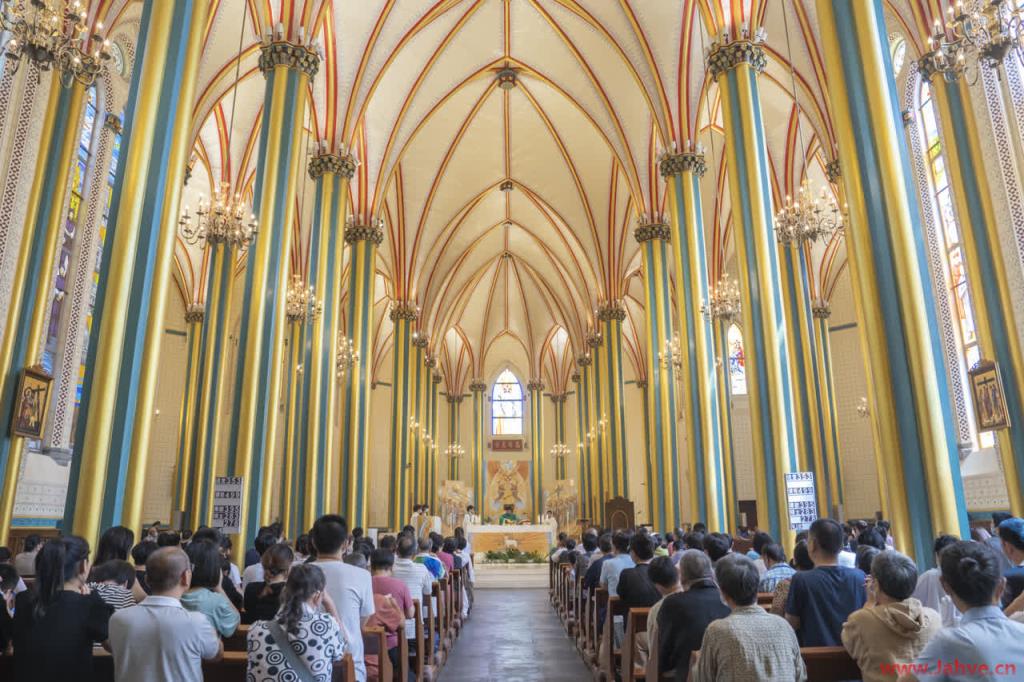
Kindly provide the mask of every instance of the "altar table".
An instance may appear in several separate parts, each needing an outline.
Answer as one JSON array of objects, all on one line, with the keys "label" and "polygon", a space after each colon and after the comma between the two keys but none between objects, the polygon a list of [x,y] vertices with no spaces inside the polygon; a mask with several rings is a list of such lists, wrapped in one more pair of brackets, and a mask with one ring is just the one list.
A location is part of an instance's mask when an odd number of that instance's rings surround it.
[{"label": "altar table", "polygon": [[488,524],[486,525],[472,525],[465,527],[467,539],[474,553],[482,554],[488,551],[503,550],[510,548],[515,548],[523,552],[535,552],[544,557],[555,544],[556,534],[552,525],[543,524],[529,525],[502,525]]}]

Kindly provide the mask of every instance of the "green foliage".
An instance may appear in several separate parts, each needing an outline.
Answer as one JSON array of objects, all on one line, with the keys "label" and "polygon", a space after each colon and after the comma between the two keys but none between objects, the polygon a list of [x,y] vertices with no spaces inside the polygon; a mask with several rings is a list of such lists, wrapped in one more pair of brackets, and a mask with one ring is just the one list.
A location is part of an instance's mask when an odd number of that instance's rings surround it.
[{"label": "green foliage", "polygon": [[509,548],[504,550],[497,550],[487,551],[485,555],[487,563],[509,563],[520,564],[545,563],[545,558],[536,552],[523,552],[515,548]]}]

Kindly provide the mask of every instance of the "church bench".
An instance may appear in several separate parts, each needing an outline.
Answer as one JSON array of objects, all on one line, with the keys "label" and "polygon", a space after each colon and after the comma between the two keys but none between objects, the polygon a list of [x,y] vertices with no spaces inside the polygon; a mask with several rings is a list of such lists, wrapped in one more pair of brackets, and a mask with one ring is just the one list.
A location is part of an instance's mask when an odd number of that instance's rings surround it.
[{"label": "church bench", "polygon": [[638,635],[647,632],[648,617],[650,612],[650,608],[631,608],[625,618],[625,633],[621,649],[622,670],[621,679],[625,682],[632,682],[636,680],[646,679],[644,666],[636,664],[637,643]]},{"label": "church bench", "polygon": [[415,640],[413,640],[412,650],[409,651],[409,656],[412,660],[413,669],[417,682],[423,682],[433,679],[433,666],[428,660],[424,623],[424,612],[429,609],[429,598],[426,602],[426,609],[424,609],[421,599],[414,599]]},{"label": "church bench", "polygon": [[555,585],[557,572],[555,563],[549,560],[548,562],[549,568],[549,594],[552,604],[557,605],[557,590],[555,589]]},{"label": "church bench", "polygon": [[832,647],[801,647],[801,655],[807,669],[808,679],[817,682],[837,682],[843,680],[861,680],[862,674],[857,664],[843,647],[839,646]]},{"label": "church bench", "polygon": [[591,607],[588,624],[588,645],[586,656],[588,664],[595,669],[599,668],[598,657],[601,634],[601,630],[603,623],[601,617],[607,608],[608,598],[607,588],[598,586],[593,591]]},{"label": "church bench", "polygon": [[454,616],[453,623],[456,636],[461,629],[462,625],[462,617],[464,605],[463,595],[465,575],[465,570],[461,568],[453,570],[452,575],[453,607]]},{"label": "church bench", "polygon": [[223,638],[223,642],[225,651],[247,651],[247,639],[248,633],[251,627],[249,624],[241,624],[231,636]]},{"label": "church bench", "polygon": [[[362,637],[364,648],[364,656],[368,657],[373,656],[377,658],[376,676],[368,675],[368,681],[376,680],[380,682],[392,682],[394,678],[394,673],[392,664],[388,654],[386,630],[382,627],[369,627],[362,629]],[[367,663],[368,674],[370,669],[369,663]]]},{"label": "church bench", "polygon": [[578,628],[575,640],[578,651],[585,657],[585,653],[587,648],[590,616],[590,605],[592,601],[590,595],[584,592],[583,585],[583,577],[577,578],[577,598],[578,602],[577,613]]},{"label": "church bench", "polygon": [[446,635],[445,624],[446,607],[445,602],[445,594],[442,583],[443,578],[432,583],[432,596],[436,609],[432,609],[428,616],[428,630],[430,635],[429,640],[433,644],[431,661],[438,670],[443,667],[449,646]]},{"label": "church bench", "polygon": [[604,679],[611,681],[617,679],[616,673],[620,665],[622,654],[621,648],[615,645],[615,634],[614,622],[616,617],[620,616],[624,618],[628,613],[628,608],[624,602],[615,595],[608,598],[603,631],[601,635],[602,644],[607,644],[599,648],[599,655],[602,659],[599,663],[599,671],[604,674]]},{"label": "church bench", "polygon": [[563,606],[564,620],[569,637],[573,637],[577,626],[577,613],[575,608],[574,593],[575,582],[572,575],[573,566],[569,564],[563,564]]},{"label": "church bench", "polygon": [[759,592],[757,595],[757,605],[760,606],[766,610],[770,610],[774,597],[774,592]]}]

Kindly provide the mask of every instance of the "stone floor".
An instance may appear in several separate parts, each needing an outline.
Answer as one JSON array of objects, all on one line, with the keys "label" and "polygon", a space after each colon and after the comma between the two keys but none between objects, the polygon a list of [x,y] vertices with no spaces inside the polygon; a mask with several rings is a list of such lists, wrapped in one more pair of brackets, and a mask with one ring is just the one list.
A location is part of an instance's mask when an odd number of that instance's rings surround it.
[{"label": "stone floor", "polygon": [[586,682],[591,676],[552,608],[546,587],[538,589],[480,589],[476,591],[476,602],[471,616],[459,637],[447,664],[440,674],[439,682]]}]

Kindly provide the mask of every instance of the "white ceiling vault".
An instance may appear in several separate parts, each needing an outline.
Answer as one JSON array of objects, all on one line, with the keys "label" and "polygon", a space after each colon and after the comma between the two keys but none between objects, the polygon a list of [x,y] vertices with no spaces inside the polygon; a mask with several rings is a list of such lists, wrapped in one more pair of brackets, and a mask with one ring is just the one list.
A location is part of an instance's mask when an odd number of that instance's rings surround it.
[{"label": "white ceiling vault", "polygon": [[[816,185],[825,185],[823,165],[835,156],[813,0],[212,0],[194,112],[192,174],[183,202],[193,205],[223,182],[251,197],[256,172],[264,80],[257,68],[260,35],[281,22],[290,38],[314,35],[324,46],[325,59],[310,89],[313,104],[307,118],[307,152],[324,140],[332,148],[347,144],[362,161],[352,187],[352,214],[384,219],[386,238],[379,251],[374,372],[385,373],[392,329],[386,314],[389,299],[407,300],[421,306],[420,331],[428,335],[449,392],[463,393],[472,377],[481,376],[490,354],[518,348],[530,366],[521,368],[557,391],[566,390],[574,358],[602,300],[626,299],[625,352],[634,376],[644,376],[643,318],[639,252],[632,235],[639,214],[664,211],[664,186],[657,172],[657,157],[667,146],[699,139],[707,150],[709,169],[702,186],[712,277],[731,267],[730,213],[717,87],[706,78],[702,54],[711,37],[746,25],[766,27],[770,65],[761,85],[775,193],[778,201],[806,175]],[[178,290],[187,303],[204,299],[206,259],[202,249],[180,242],[176,253]],[[291,271],[306,275],[313,190],[307,178],[299,184]],[[845,249],[837,242],[812,253],[815,296],[826,295],[845,266]],[[138,4],[123,0],[93,0],[93,15],[109,24],[138,19]],[[515,88],[499,88],[496,74],[503,69],[515,70]],[[789,54],[795,67],[800,109],[799,125],[790,82]],[[906,5],[939,0],[899,0],[900,16],[914,20]]]}]

